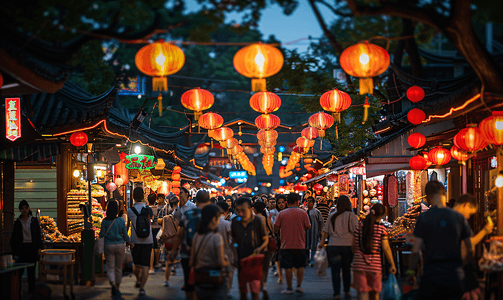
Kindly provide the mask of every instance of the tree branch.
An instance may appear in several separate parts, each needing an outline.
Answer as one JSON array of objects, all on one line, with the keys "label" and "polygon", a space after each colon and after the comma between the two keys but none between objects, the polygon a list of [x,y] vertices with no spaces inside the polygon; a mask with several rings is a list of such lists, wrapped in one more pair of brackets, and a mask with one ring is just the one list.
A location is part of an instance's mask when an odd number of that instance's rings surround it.
[{"label": "tree branch", "polygon": [[351,13],[344,13],[336,9],[325,1],[323,0],[318,0],[316,1],[324,5],[331,10],[334,14],[339,16],[342,17],[353,17],[355,16]]}]

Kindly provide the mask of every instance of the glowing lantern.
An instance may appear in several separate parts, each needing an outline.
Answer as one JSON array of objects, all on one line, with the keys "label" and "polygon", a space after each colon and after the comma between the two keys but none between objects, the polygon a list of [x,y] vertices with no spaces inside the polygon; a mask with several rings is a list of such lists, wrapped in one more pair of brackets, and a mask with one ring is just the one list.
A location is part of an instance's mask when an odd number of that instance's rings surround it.
[{"label": "glowing lantern", "polygon": [[304,137],[299,137],[296,141],[297,145],[302,148],[309,148],[311,145],[311,141],[308,139]]},{"label": "glowing lantern", "polygon": [[214,102],[214,98],[213,94],[206,90],[198,88],[193,89],[189,90],[182,94],[181,101],[182,105],[186,108],[194,111],[194,119],[197,121],[201,115],[201,111],[208,109],[212,106]]},{"label": "glowing lantern", "polygon": [[181,168],[180,166],[176,166],[174,167],[172,172],[175,174],[177,174],[181,172]]},{"label": "glowing lantern", "polygon": [[278,142],[274,139],[270,141],[260,140],[258,140],[258,144],[263,147],[271,147],[276,145],[277,143]]},{"label": "glowing lantern", "polygon": [[259,91],[266,91],[266,78],[276,74],[281,70],[284,60],[282,53],[276,48],[266,44],[259,43],[250,45],[239,50],[234,56],[233,63],[236,70],[242,75],[249,78],[252,78],[252,91],[258,92]]},{"label": "glowing lantern", "polygon": [[117,185],[113,182],[108,182],[106,185],[106,189],[111,193],[112,193],[117,189]]},{"label": "glowing lantern", "polygon": [[425,113],[420,109],[414,108],[408,112],[407,117],[408,121],[415,125],[418,125],[422,123],[425,119]]},{"label": "glowing lantern", "polygon": [[503,111],[493,111],[491,116],[485,119],[480,123],[479,127],[482,134],[487,141],[488,142],[494,145],[503,145]]},{"label": "glowing lantern", "polygon": [[471,152],[475,152],[481,150],[487,146],[488,144],[481,132],[480,128],[478,128],[476,124],[469,124],[468,127],[461,130],[455,135],[453,141],[456,146],[461,149],[465,151]]},{"label": "glowing lantern", "polygon": [[450,150],[451,156],[455,159],[459,161],[463,162],[469,159],[470,158],[470,154],[467,153],[467,152],[460,149],[455,145],[453,145]]},{"label": "glowing lantern", "polygon": [[421,87],[417,86],[413,86],[409,88],[406,93],[408,99],[413,102],[418,102],[424,99],[425,93],[423,89]]},{"label": "glowing lantern", "polygon": [[310,140],[315,140],[319,135],[318,131],[316,128],[312,127],[307,127],[301,131],[301,136],[306,138]]},{"label": "glowing lantern", "polygon": [[178,47],[169,43],[160,40],[149,45],[145,46],[138,51],[135,57],[135,64],[140,71],[145,74],[153,77],[153,91],[167,91],[167,80],[166,76],[176,73],[184,66],[185,58],[183,51]]},{"label": "glowing lantern", "polygon": [[265,114],[258,116],[255,120],[255,125],[260,129],[269,130],[277,128],[280,125],[281,121],[279,117],[275,115],[271,114]]},{"label": "glowing lantern", "polygon": [[239,154],[239,153],[243,152],[243,148],[241,146],[237,145],[235,146],[231,149],[228,150],[228,154],[235,155]]},{"label": "glowing lantern", "polygon": [[275,147],[261,147],[260,151],[262,152],[260,153],[267,154],[273,154],[275,151]]},{"label": "glowing lantern", "polygon": [[259,92],[252,95],[250,99],[250,105],[252,109],[263,114],[267,114],[278,110],[281,105],[281,101],[280,97],[275,94],[271,92]]},{"label": "glowing lantern", "polygon": [[317,192],[321,192],[323,190],[323,186],[321,184],[317,183],[313,186],[313,190],[315,190]]},{"label": "glowing lantern", "polygon": [[203,128],[208,130],[208,136],[212,138],[214,130],[222,126],[224,121],[222,117],[218,114],[212,112],[208,112],[200,116],[199,120],[198,121],[199,126]]},{"label": "glowing lantern", "polygon": [[173,181],[172,183],[172,187],[175,188],[179,188],[181,184],[180,181]]},{"label": "glowing lantern", "polygon": [[217,140],[219,141],[223,141],[233,137],[234,134],[232,129],[228,127],[220,127],[214,131],[212,137]]},{"label": "glowing lantern", "polygon": [[86,133],[84,132],[74,132],[70,137],[70,141],[73,146],[79,147],[85,145],[88,141],[88,137]]},{"label": "glowing lantern", "polygon": [[442,165],[446,164],[451,160],[451,156],[450,151],[440,146],[438,146],[429,151],[428,156],[429,159],[433,164],[438,165]]},{"label": "glowing lantern", "polygon": [[278,134],[277,131],[273,130],[260,130],[259,132],[258,130],[257,136],[258,140],[261,140],[267,142],[272,142],[272,141],[277,139],[278,138]]},{"label": "glowing lantern", "polygon": [[332,126],[334,122],[334,118],[330,115],[323,112],[319,112],[314,114],[310,117],[308,121],[310,126],[315,128],[318,129],[318,133],[320,138],[320,149],[322,149],[322,146],[323,138],[325,135],[325,130]]},{"label": "glowing lantern", "polygon": [[324,110],[332,112],[335,122],[340,123],[340,112],[348,109],[351,105],[351,100],[350,96],[346,93],[337,89],[336,89],[323,93],[320,99],[320,105]]},{"label": "glowing lantern", "polygon": [[115,181],[114,181],[117,186],[122,186],[124,182],[122,178],[116,178]]},{"label": "glowing lantern", "polygon": [[180,193],[180,189],[178,188],[173,188],[172,191],[174,194],[178,196]]},{"label": "glowing lantern", "polygon": [[414,148],[419,148],[425,145],[426,139],[424,135],[420,133],[414,133],[410,135],[409,134],[408,141],[409,145]]},{"label": "glowing lantern", "polygon": [[298,183],[294,185],[294,190],[297,191],[307,191],[307,186],[303,184]]},{"label": "glowing lantern", "polygon": [[409,165],[412,170],[423,170],[427,168],[428,167],[427,160],[423,157],[425,156],[417,155],[416,155],[409,160]]},{"label": "glowing lantern", "polygon": [[390,63],[390,57],[387,51],[383,48],[377,45],[371,44],[368,41],[351,46],[344,50],[340,57],[340,63],[342,68],[349,76],[360,77],[360,94],[362,95],[367,93],[372,94],[373,92],[373,82],[372,77],[376,77],[386,71]]},{"label": "glowing lantern", "polygon": [[220,142],[220,145],[224,148],[228,149],[232,149],[233,148],[239,144],[238,140],[234,138],[231,138]]}]

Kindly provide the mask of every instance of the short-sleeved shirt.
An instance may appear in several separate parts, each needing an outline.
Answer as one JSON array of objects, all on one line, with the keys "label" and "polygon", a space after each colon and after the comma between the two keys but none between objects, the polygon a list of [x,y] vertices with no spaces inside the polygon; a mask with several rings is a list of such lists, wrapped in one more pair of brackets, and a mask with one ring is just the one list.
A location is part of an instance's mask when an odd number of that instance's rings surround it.
[{"label": "short-sleeved shirt", "polygon": [[[133,212],[131,208],[130,207],[127,211],[127,215],[131,225],[131,242],[134,244],[153,244],[152,228],[150,228],[150,233],[148,237],[146,238],[140,238],[137,236],[135,228],[136,228],[136,222],[137,218],[135,213]],[[153,214],[152,209],[143,202],[138,202],[140,203],[135,203],[133,207],[137,210],[138,214],[141,214],[143,209],[143,213],[145,213],[149,215],[149,220],[150,220]]]},{"label": "short-sleeved shirt", "polygon": [[127,241],[128,243],[130,240],[129,236],[127,235],[127,231],[124,219],[119,217],[113,220],[110,220],[106,218],[102,221],[100,230],[99,237],[105,237],[104,244],[122,244]]},{"label": "short-sleeved shirt", "polygon": [[324,223],[326,223],[326,221],[330,212],[330,208],[327,204],[323,203],[319,203],[316,207],[320,212],[322,215]]},{"label": "short-sleeved shirt", "polygon": [[353,242],[354,234],[358,225],[358,218],[352,211],[347,211],[337,216],[335,220],[335,226],[333,225],[332,220],[334,214],[329,215],[325,224],[323,228],[323,232],[328,234],[329,238],[328,246],[352,246]]},{"label": "short-sleeved shirt", "polygon": [[[358,226],[354,234],[355,244],[355,251],[352,264],[353,271],[361,271],[365,272],[378,273],[382,272],[381,254],[382,240],[383,236],[388,235],[384,226],[376,223],[374,226],[374,231],[372,239],[371,253],[367,254],[363,253],[363,252],[360,246],[360,236],[362,233],[362,223]],[[364,238],[362,235],[362,239]]]},{"label": "short-sleeved shirt", "polygon": [[281,244],[281,249],[305,249],[305,232],[309,229],[311,225],[307,214],[304,210],[297,207],[291,207],[281,211],[277,217],[274,225],[280,228]]},{"label": "short-sleeved shirt", "polygon": [[237,218],[232,219],[231,228],[231,236],[234,243],[237,243],[237,247],[236,247],[238,259],[241,259],[249,256],[253,254],[254,250],[262,245],[264,241],[264,237],[267,236],[265,228],[265,221],[262,216],[256,215],[255,214],[254,218],[245,228],[240,220]]}]

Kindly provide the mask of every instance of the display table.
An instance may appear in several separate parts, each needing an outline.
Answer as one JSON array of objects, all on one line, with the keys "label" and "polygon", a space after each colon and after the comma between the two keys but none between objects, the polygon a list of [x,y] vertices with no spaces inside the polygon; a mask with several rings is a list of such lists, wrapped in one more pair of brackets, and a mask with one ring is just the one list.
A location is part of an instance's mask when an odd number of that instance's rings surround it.
[{"label": "display table", "polygon": [[404,260],[404,253],[402,252],[409,252],[412,250],[412,246],[409,245],[405,243],[405,239],[398,239],[390,242],[390,246],[393,256],[395,264],[397,271],[397,276],[404,277],[405,275],[406,267],[408,267],[408,260]]},{"label": "display table", "polygon": [[2,299],[10,300],[17,300],[21,299],[21,278],[25,269],[25,268],[34,266],[34,263],[15,263],[12,267],[0,269],[0,285],[2,293]]},{"label": "display table", "polygon": [[43,249],[71,249],[75,250],[75,271],[77,271],[73,273],[73,280],[77,283],[83,285],[85,284],[84,275],[83,270],[84,270],[83,247],[83,243],[43,243]]}]

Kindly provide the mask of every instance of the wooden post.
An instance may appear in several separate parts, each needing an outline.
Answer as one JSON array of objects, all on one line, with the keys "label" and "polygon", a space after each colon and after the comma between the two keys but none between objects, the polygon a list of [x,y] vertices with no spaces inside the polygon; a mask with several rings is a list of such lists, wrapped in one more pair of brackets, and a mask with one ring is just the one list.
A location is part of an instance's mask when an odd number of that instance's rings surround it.
[{"label": "wooden post", "polygon": [[[503,188],[498,188],[497,203],[497,224],[496,222],[497,230],[497,235],[499,236],[503,236]],[[497,153],[498,172],[499,172],[503,171],[503,148],[502,146],[498,146],[496,151]]]},{"label": "wooden post", "polygon": [[3,182],[2,178],[3,170],[3,163],[0,163],[0,256],[2,256],[4,252],[3,243],[3,197]]},{"label": "wooden post", "polygon": [[57,222],[59,231],[64,235],[68,235],[67,205],[67,194],[71,188],[71,162],[70,145],[66,144],[61,144],[61,152],[57,156]]},{"label": "wooden post", "polygon": [[3,164],[3,214],[4,227],[3,225],[3,237],[4,253],[11,253],[10,243],[10,239],[12,234],[15,216],[14,206],[14,199],[15,167],[15,163],[12,161],[4,161]]}]

